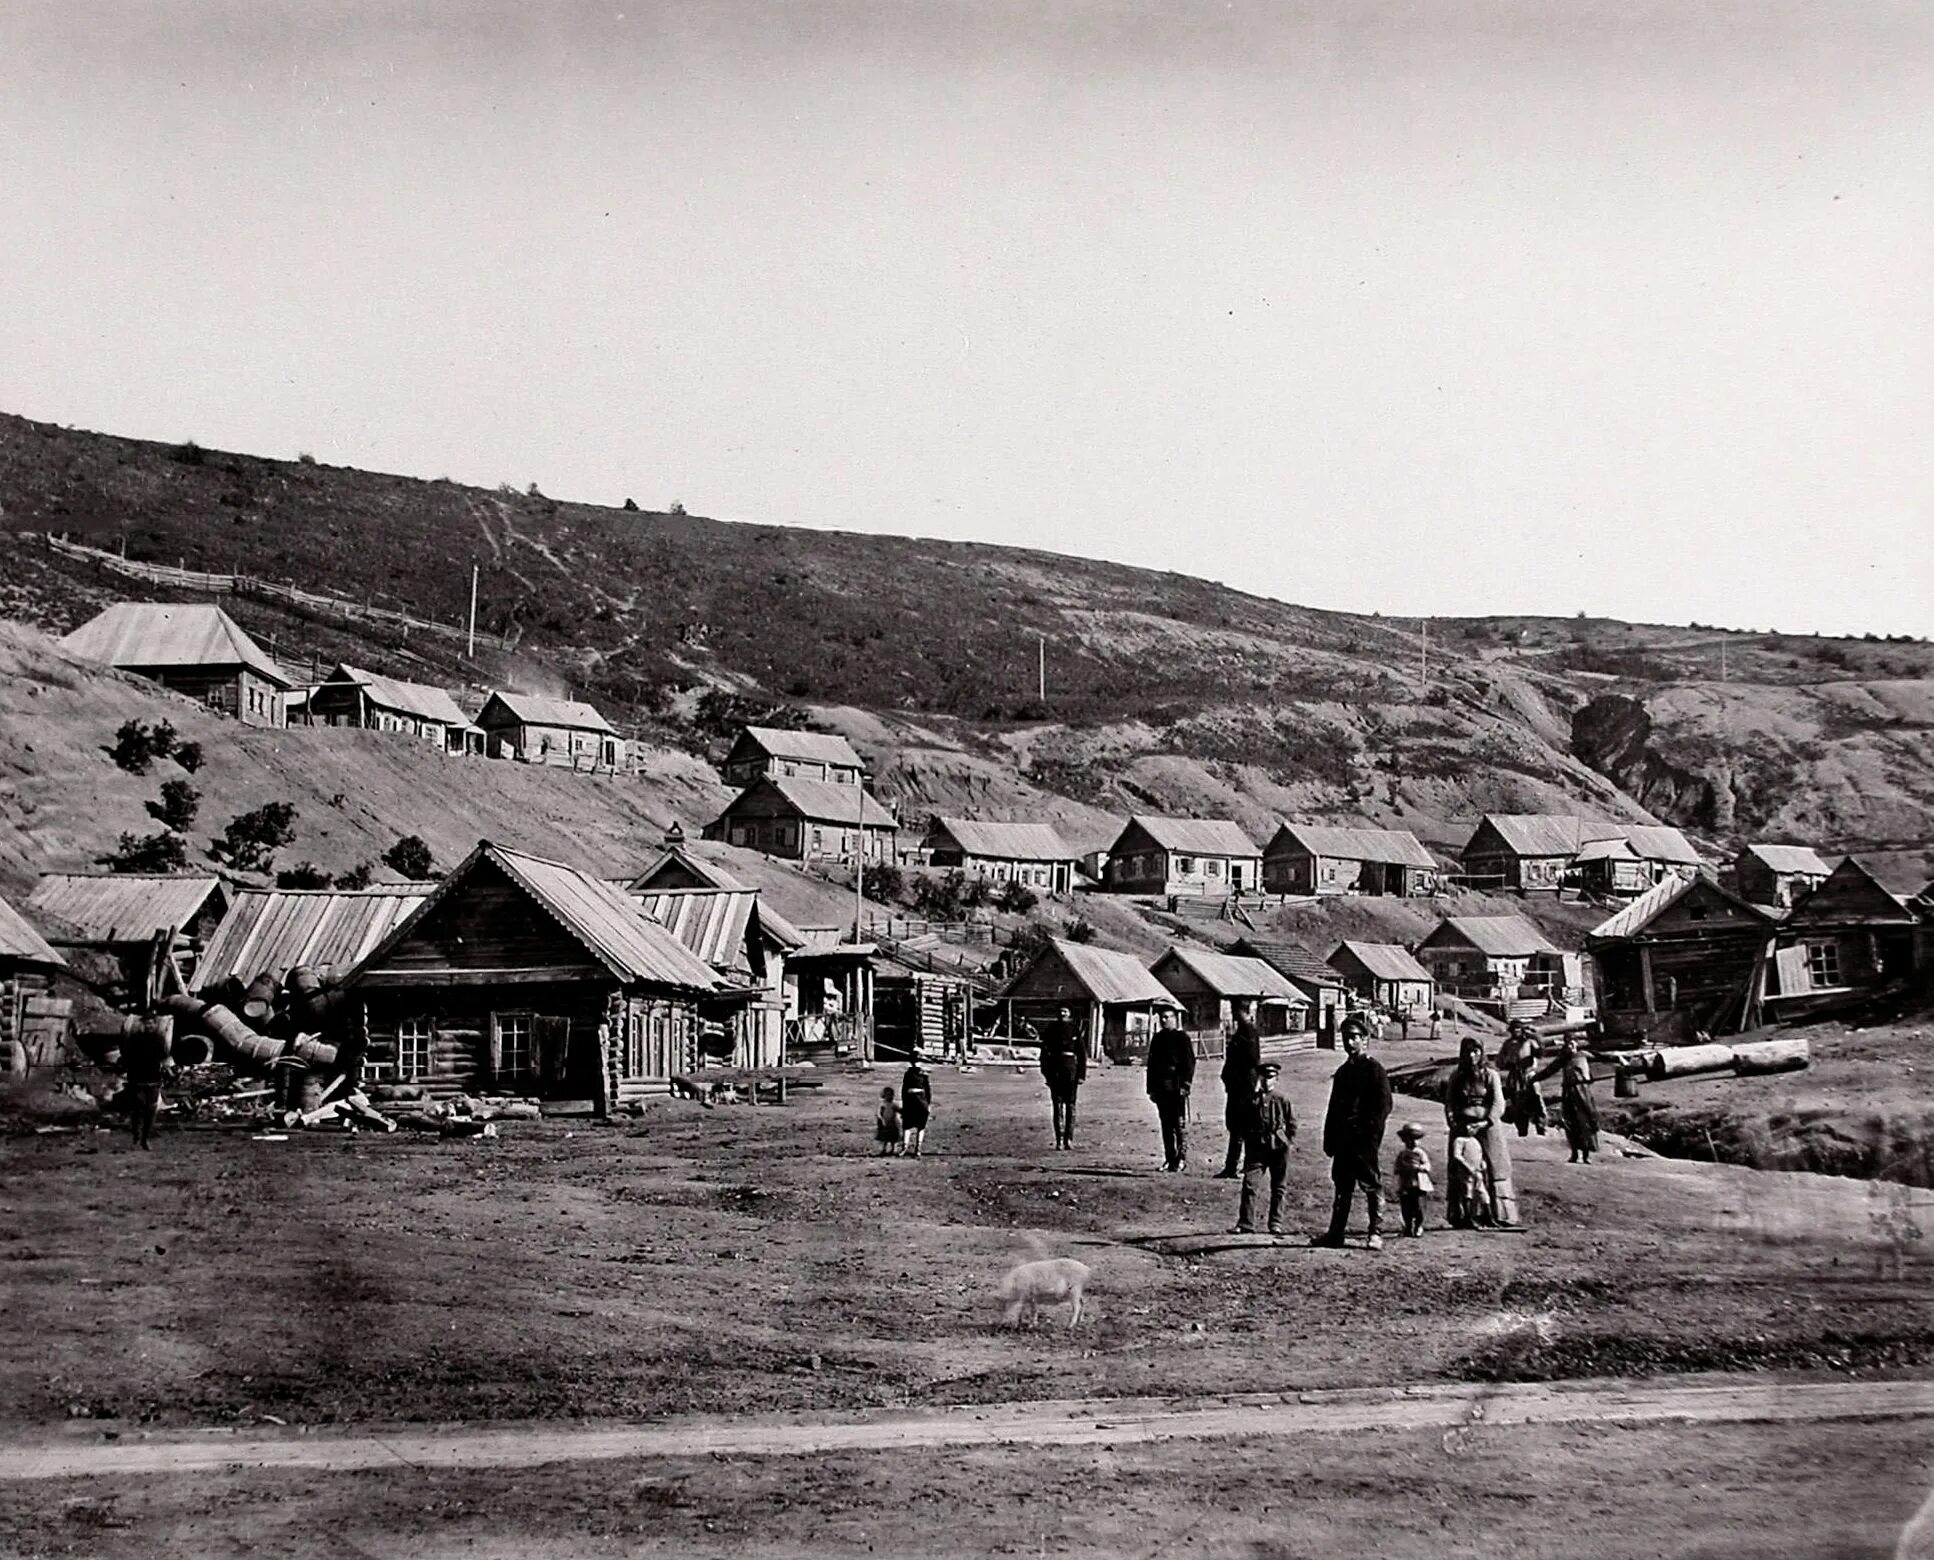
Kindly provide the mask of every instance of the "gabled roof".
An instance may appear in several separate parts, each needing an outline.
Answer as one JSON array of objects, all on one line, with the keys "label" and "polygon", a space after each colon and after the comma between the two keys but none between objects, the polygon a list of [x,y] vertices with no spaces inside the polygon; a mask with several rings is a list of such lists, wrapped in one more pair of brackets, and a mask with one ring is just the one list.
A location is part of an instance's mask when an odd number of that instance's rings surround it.
[{"label": "gabled roof", "polygon": [[27,908],[53,927],[57,940],[78,945],[146,942],[159,930],[188,926],[213,901],[218,912],[229,904],[229,895],[220,878],[212,874],[180,875],[84,873],[44,873],[27,902]]},{"label": "gabled roof", "polygon": [[490,694],[477,718],[481,726],[495,705],[515,723],[589,730],[616,735],[613,727],[592,705],[578,701],[552,699],[498,690]]},{"label": "gabled roof", "polygon": [[1676,827],[1652,825],[1631,825],[1622,827],[1622,834],[1635,854],[1642,860],[1695,867],[1701,865],[1701,858],[1684,834]]},{"label": "gabled roof", "polygon": [[1785,924],[1790,928],[1848,925],[1912,925],[1920,919],[1904,900],[1887,889],[1863,864],[1850,856],[1842,860],[1827,877],[1796,902]]},{"label": "gabled roof", "polygon": [[746,725],[734,743],[734,749],[748,742],[770,757],[826,764],[838,767],[863,768],[863,761],[844,736],[836,734]]},{"label": "gabled roof", "polygon": [[1150,970],[1160,980],[1160,971],[1172,962],[1184,966],[1211,991],[1223,998],[1248,997],[1306,1006],[1309,1002],[1283,975],[1263,960],[1178,945],[1155,961]]},{"label": "gabled roof", "polygon": [[283,689],[294,687],[293,680],[219,607],[122,601],[112,605],[61,640],[62,646],[76,655],[116,667],[135,670],[198,666],[245,667]]},{"label": "gabled roof", "polygon": [[211,939],[190,983],[197,992],[235,978],[246,984],[267,973],[282,982],[293,969],[308,967],[323,977],[342,974],[361,961],[434,890],[434,883],[376,886],[361,890],[237,890],[233,906]]},{"label": "gabled roof", "polygon": [[1521,957],[1533,954],[1558,952],[1533,923],[1520,916],[1463,916],[1445,917],[1420,946],[1435,947],[1456,942],[1462,942],[1491,957]]},{"label": "gabled roof", "polygon": [[1133,955],[1053,938],[1050,951],[1041,957],[1057,957],[1093,999],[1104,1004],[1131,1003],[1150,1003],[1170,1007],[1177,1007],[1176,999]]},{"label": "gabled roof", "polygon": [[1580,847],[1576,860],[1582,864],[1602,860],[1638,861],[1639,855],[1627,840],[1619,838],[1587,841]]},{"label": "gabled roof", "polygon": [[728,813],[747,798],[768,789],[782,798],[794,812],[809,821],[851,826],[862,816],[866,827],[896,829],[898,821],[856,783],[783,777],[764,776],[745,788],[727,809]]},{"label": "gabled roof", "polygon": [[1242,938],[1233,946],[1241,954],[1262,960],[1293,980],[1340,989],[1342,985],[1338,972],[1316,955],[1294,944],[1284,941]]},{"label": "gabled roof", "polygon": [[933,831],[945,833],[967,854],[1001,859],[1046,862],[1072,861],[1076,854],[1050,823],[1002,822],[939,817],[933,820]]},{"label": "gabled roof", "polygon": [[1286,823],[1281,825],[1267,848],[1266,855],[1275,856],[1300,852],[1313,856],[1431,869],[1437,865],[1428,851],[1410,831],[1372,828]]},{"label": "gabled roof", "polygon": [[369,701],[384,708],[456,727],[467,727],[471,722],[445,689],[387,677],[340,662],[325,680],[325,685],[356,685],[361,687]]},{"label": "gabled roof", "polygon": [[352,980],[380,962],[484,863],[496,866],[620,981],[650,983],[710,992],[719,986],[715,973],[664,927],[646,917],[621,889],[564,864],[510,850],[483,840],[358,966]]},{"label": "gabled roof", "polygon": [[650,891],[656,886],[669,887],[694,885],[671,882],[659,884],[660,878],[675,879],[684,876],[697,880],[697,885],[720,889],[742,889],[750,886],[716,863],[708,862],[677,845],[664,847],[659,856],[623,885],[633,895]]},{"label": "gabled roof", "polygon": [[1770,926],[1778,919],[1763,907],[1753,905],[1708,879],[1673,876],[1667,877],[1593,929],[1587,936],[1590,941],[1616,940],[1634,937],[1655,921],[1667,909],[1695,890],[1718,896],[1739,910]]},{"label": "gabled roof", "polygon": [[1337,962],[1346,952],[1364,971],[1375,979],[1430,983],[1435,978],[1414,957],[1411,953],[1400,945],[1344,940],[1330,956],[1332,966],[1342,970],[1345,966]]},{"label": "gabled roof", "polygon": [[1802,845],[1755,843],[1744,847],[1739,854],[1740,859],[1753,858],[1775,873],[1799,873],[1825,877],[1832,870],[1812,847]]},{"label": "gabled roof", "polygon": [[764,936],[786,950],[802,946],[803,936],[782,919],[763,910],[757,889],[734,890],[702,889],[659,890],[629,895],[647,916],[672,932],[682,944],[714,968],[744,974],[752,970],[746,947],[753,936]]},{"label": "gabled roof", "polygon": [[[1530,857],[1574,856],[1585,842],[1594,839],[1624,838],[1627,832],[1622,825],[1601,823],[1567,815],[1521,814],[1486,814],[1471,838],[1473,842],[1488,824],[1513,854]],[[1466,842],[1465,850],[1469,851],[1471,842]]]},{"label": "gabled roof", "polygon": [[0,899],[0,958],[63,967],[66,962],[30,924],[5,899]]},{"label": "gabled roof", "polygon": [[1261,852],[1236,822],[1220,819],[1202,819],[1155,815],[1133,815],[1110,853],[1121,849],[1121,843],[1132,830],[1140,829],[1160,848],[1172,852],[1209,856],[1260,857]]}]

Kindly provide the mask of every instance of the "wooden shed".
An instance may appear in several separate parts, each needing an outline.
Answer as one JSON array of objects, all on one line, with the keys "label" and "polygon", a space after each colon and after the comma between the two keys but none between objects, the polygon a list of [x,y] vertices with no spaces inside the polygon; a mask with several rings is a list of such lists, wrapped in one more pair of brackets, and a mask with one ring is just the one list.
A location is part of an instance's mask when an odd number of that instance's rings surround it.
[{"label": "wooden shed", "polygon": [[928,1058],[962,1055],[970,1032],[977,983],[970,975],[930,968],[906,953],[883,950],[873,958],[874,1000],[874,1055],[881,1060],[905,1060],[916,1053]]},{"label": "wooden shed", "polygon": [[892,862],[898,821],[859,785],[817,780],[767,778],[754,781],[704,830],[705,837],[792,860],[852,860],[858,847],[867,861]]},{"label": "wooden shed", "polygon": [[1049,894],[1064,895],[1072,892],[1077,855],[1051,823],[1003,822],[936,816],[930,823],[923,845],[933,866],[961,870],[965,875],[1000,882],[1019,882]]},{"label": "wooden shed", "polygon": [[1365,1000],[1393,1014],[1409,1013],[1414,1017],[1429,1015],[1434,1001],[1435,985],[1432,975],[1409,951],[1398,945],[1344,939],[1329,956],[1328,963],[1339,973],[1348,989]]},{"label": "wooden shed", "polygon": [[363,1044],[371,1075],[425,1084],[433,1093],[499,1089],[606,1108],[663,1088],[696,1061],[699,1001],[719,987],[715,973],[615,887],[568,866],[483,842],[353,970],[346,981],[345,1041]]},{"label": "wooden shed", "polygon": [[1863,864],[1849,856],[1798,902],[1778,928],[1776,954],[1764,994],[1770,1010],[1780,1017],[1793,1017],[1899,981],[1923,967],[1927,951],[1927,926],[1920,906],[1888,890]]},{"label": "wooden shed", "polygon": [[1110,891],[1154,895],[1222,895],[1257,891],[1261,884],[1261,851],[1232,820],[1138,815],[1131,818],[1108,852],[1103,883]]},{"label": "wooden shed", "polygon": [[1690,1042],[1697,1033],[1735,1032],[1745,1024],[1764,979],[1776,918],[1708,879],[1668,878],[1592,930],[1585,948],[1594,968],[1600,1026],[1608,1037],[1662,1043]]},{"label": "wooden shed", "polygon": [[760,778],[817,780],[843,784],[859,784],[864,768],[862,759],[845,737],[835,734],[747,725],[739,732],[720,770],[725,783],[745,788]]},{"label": "wooden shed", "polygon": [[176,929],[176,956],[184,972],[192,975],[231,905],[231,890],[215,874],[45,873],[25,905],[57,947],[94,950],[112,958],[126,980],[144,980],[156,932]]},{"label": "wooden shed", "polygon": [[1812,847],[1791,844],[1757,843],[1744,846],[1733,860],[1733,888],[1749,902],[1781,909],[1788,908],[1826,880],[1832,870]]},{"label": "wooden shed", "polygon": [[0,1073],[7,1072],[16,1042],[20,1045],[29,1067],[58,1059],[59,1038],[49,1045],[34,1033],[33,1012],[35,1006],[48,1004],[52,975],[66,968],[66,961],[12,905],[0,898]]},{"label": "wooden shed", "polygon": [[247,724],[276,727],[286,724],[285,698],[296,682],[219,607],[124,601],[110,606],[60,641],[74,655],[149,678]]},{"label": "wooden shed", "polygon": [[416,738],[446,752],[459,753],[481,749],[481,733],[446,690],[378,674],[339,662],[323,681],[307,692],[304,719],[307,724],[394,732]]},{"label": "wooden shed", "polygon": [[603,715],[587,703],[499,691],[490,694],[474,723],[485,733],[490,757],[575,768],[616,770],[624,761],[624,743]]},{"label": "wooden shed", "polygon": [[1437,868],[1434,858],[1409,830],[1286,823],[1280,826],[1262,855],[1262,887],[1271,892],[1292,895],[1364,894],[1405,896],[1429,893],[1435,887]]},{"label": "wooden shed", "polygon": [[1460,853],[1461,876],[1474,886],[1557,891],[1584,844],[1596,839],[1624,839],[1619,825],[1597,824],[1570,815],[1490,814],[1483,817]]},{"label": "wooden shed", "polygon": [[1023,1021],[1037,1023],[1052,1018],[1064,1003],[1088,1038],[1091,1056],[1121,1059],[1145,1054],[1147,1042],[1162,1012],[1178,1010],[1181,1005],[1133,955],[1054,938],[1043,952],[1003,988],[999,995],[1008,1010],[1010,1033]]},{"label": "wooden shed", "polygon": [[1150,973],[1181,1004],[1183,1027],[1197,1037],[1208,1037],[1208,1043],[1198,1043],[1198,1051],[1220,1054],[1224,1037],[1235,1021],[1234,1003],[1245,999],[1253,1003],[1255,1028],[1264,1039],[1307,1032],[1311,1002],[1277,970],[1261,959],[1178,945],[1156,959]]}]

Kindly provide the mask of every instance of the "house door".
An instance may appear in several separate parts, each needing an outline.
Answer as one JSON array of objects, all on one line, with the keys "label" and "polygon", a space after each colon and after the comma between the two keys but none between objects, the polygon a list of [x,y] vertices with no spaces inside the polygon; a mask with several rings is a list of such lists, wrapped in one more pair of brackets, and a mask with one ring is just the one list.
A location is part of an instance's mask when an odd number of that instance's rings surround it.
[{"label": "house door", "polygon": [[1241,894],[1244,890],[1244,867],[1242,863],[1236,862],[1230,862],[1230,881],[1232,893]]}]

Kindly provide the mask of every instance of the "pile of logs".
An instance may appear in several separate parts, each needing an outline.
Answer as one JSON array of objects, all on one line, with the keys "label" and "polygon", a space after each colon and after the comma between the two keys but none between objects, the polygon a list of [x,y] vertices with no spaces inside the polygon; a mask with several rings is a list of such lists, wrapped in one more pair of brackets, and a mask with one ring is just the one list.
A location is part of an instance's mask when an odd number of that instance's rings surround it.
[{"label": "pile of logs", "polygon": [[1797,1038],[1729,1045],[1714,1043],[1595,1054],[1595,1059],[1610,1063],[1615,1069],[1619,1093],[1628,1096],[1635,1092],[1638,1080],[1658,1081],[1723,1074],[1745,1077],[1803,1070],[1810,1066],[1810,1047],[1807,1039]]}]

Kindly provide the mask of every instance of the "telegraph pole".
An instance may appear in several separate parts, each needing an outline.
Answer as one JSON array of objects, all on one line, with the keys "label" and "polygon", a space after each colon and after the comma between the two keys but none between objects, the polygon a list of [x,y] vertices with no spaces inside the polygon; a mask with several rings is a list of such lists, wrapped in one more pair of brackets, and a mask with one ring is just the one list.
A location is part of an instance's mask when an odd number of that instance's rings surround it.
[{"label": "telegraph pole", "polygon": [[472,581],[468,625],[467,658],[474,660],[478,587],[479,565],[473,560]]},{"label": "telegraph pole", "polygon": [[1045,650],[1046,644],[1045,633],[1039,636],[1038,647],[1037,670],[1038,699],[1044,706],[1046,702],[1045,659]]},{"label": "telegraph pole", "polygon": [[1425,618],[1420,621],[1421,636],[1420,647],[1420,683],[1426,692],[1428,689],[1428,652],[1429,648],[1428,631],[1429,619]]}]

